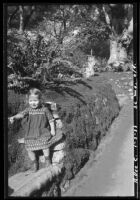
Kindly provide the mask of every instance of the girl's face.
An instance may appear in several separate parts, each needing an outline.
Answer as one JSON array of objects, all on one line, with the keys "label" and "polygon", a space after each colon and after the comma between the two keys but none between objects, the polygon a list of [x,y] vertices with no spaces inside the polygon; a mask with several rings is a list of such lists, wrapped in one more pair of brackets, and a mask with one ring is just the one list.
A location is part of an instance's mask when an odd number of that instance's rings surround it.
[{"label": "girl's face", "polygon": [[29,98],[29,105],[30,107],[35,109],[38,108],[38,107],[40,103],[39,97],[36,95],[30,95]]}]

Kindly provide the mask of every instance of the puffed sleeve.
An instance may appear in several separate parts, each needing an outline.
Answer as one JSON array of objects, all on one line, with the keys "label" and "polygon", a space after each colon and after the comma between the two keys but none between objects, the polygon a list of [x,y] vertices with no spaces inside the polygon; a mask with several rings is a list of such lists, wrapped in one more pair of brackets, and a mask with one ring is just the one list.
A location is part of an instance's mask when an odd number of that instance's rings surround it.
[{"label": "puffed sleeve", "polygon": [[53,115],[52,114],[48,108],[46,106],[45,111],[46,117],[48,118],[49,122],[55,121],[54,120]]}]

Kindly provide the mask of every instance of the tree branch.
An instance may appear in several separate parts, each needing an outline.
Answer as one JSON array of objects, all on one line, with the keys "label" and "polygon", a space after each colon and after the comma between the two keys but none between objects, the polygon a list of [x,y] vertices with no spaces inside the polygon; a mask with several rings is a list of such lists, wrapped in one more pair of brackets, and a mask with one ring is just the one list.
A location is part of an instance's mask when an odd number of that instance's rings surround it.
[{"label": "tree branch", "polygon": [[107,13],[104,5],[103,4],[102,8],[105,16],[106,22],[110,27],[111,24],[110,19],[108,13]]},{"label": "tree branch", "polygon": [[24,11],[24,7],[23,6],[19,6],[19,15],[20,19],[19,32],[23,33],[21,32],[23,32],[24,23],[23,19]]}]

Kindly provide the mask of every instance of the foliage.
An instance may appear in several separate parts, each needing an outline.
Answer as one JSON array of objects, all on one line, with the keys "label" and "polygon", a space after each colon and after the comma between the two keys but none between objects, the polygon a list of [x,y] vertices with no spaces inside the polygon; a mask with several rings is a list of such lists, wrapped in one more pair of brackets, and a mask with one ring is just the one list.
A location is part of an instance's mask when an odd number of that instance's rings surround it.
[{"label": "foliage", "polygon": [[75,177],[75,176],[80,170],[88,160],[90,154],[88,150],[81,148],[74,148],[70,150],[69,149],[69,153],[68,151],[66,158],[65,156],[64,165],[66,171],[65,175],[63,179],[63,181],[70,180]]},{"label": "foliage", "polygon": [[80,48],[76,46],[76,43],[74,47],[74,45],[70,47],[70,46],[65,49],[65,53],[68,57],[71,63],[72,62],[74,65],[75,67],[76,65],[79,70],[83,68],[87,61],[87,56]]},{"label": "foliage", "polygon": [[[69,34],[67,33],[76,29],[74,28],[81,28],[83,36],[83,41],[89,39],[89,41],[95,40],[106,40],[107,37],[111,37],[113,33],[113,35],[117,36],[122,34],[124,30],[128,28],[128,25],[132,17],[133,13],[133,5],[129,4],[82,4],[84,5],[78,4],[55,4],[57,5],[51,4],[46,4],[42,5],[22,5],[24,12],[23,19],[24,17],[24,23],[28,28],[32,25],[37,26],[37,29],[41,30],[46,32],[46,35],[50,35],[57,39],[62,45],[64,38]],[[18,26],[19,23],[19,5],[13,6],[8,6],[7,12],[8,16],[8,23],[11,23],[15,18]],[[90,36],[92,32],[92,37]],[[27,26],[29,24],[30,26]]]},{"label": "foliage", "polygon": [[65,50],[68,51],[68,50],[71,52],[75,51],[73,54],[78,50],[79,52],[79,50],[85,54],[86,55],[87,55],[91,54],[91,50],[92,48],[93,55],[98,55],[98,50],[95,50],[97,45],[99,47],[104,41],[108,39],[109,35],[109,31],[108,28],[105,23],[99,21],[99,22],[91,20],[89,22],[89,20],[84,23],[86,24],[81,24],[81,26],[79,26],[77,30],[77,35],[76,33],[75,37],[71,37],[71,40],[67,43],[66,44]]},{"label": "foliage", "polygon": [[82,28],[81,32],[77,35],[77,40],[78,46],[82,48],[87,54],[91,54],[90,53],[91,48],[93,48],[94,51],[94,48],[97,44],[98,43],[102,41],[103,41],[108,38],[109,33],[108,32],[107,26],[103,23],[99,22],[93,23],[94,22],[87,24],[86,25],[86,26]]},{"label": "foliage", "polygon": [[[37,5],[22,5],[23,13],[23,30],[33,27],[41,21],[42,21],[44,13],[48,9],[48,5],[47,4],[43,6]],[[18,5],[8,5],[7,8],[7,22],[8,28],[15,28],[19,29],[20,19],[20,4],[16,4]]]},{"label": "foliage", "polygon": [[[47,43],[46,44],[41,35],[38,35],[36,39],[33,41],[27,37],[26,33],[25,35],[24,42],[24,47],[20,47],[19,44],[14,44],[11,42],[9,42],[8,59],[9,63],[8,64],[8,85],[9,89],[19,90],[21,92],[26,92],[30,87],[34,86],[38,87],[42,89],[45,88],[49,88],[53,89],[55,86],[55,88],[66,84],[64,83],[68,82],[69,84],[74,81],[69,76],[74,75],[80,77],[81,75],[74,67],[73,63],[66,59],[61,56],[61,46],[59,45],[53,40]],[[67,77],[67,81],[63,78],[58,76],[60,74],[61,76],[61,73],[65,77]],[[11,48],[13,48],[13,51],[11,51]]]},{"label": "foliage", "polygon": [[103,72],[107,71],[106,65],[107,67],[107,59],[105,58],[97,57],[97,59],[96,57],[97,61],[94,67],[94,71],[97,72]]},{"label": "foliage", "polygon": [[117,72],[122,72],[131,71],[132,69],[132,63],[131,62],[128,62],[124,63],[120,63],[119,66],[114,66],[112,67],[112,71]]}]

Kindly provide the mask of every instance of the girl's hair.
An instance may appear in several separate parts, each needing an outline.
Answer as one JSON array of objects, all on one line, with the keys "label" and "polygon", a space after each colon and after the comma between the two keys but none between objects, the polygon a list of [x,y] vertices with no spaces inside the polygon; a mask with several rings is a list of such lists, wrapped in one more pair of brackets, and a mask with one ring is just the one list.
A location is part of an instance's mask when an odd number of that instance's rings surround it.
[{"label": "girl's hair", "polygon": [[32,90],[31,88],[26,96],[26,104],[28,104],[29,97],[32,95],[34,95],[38,96],[38,97],[41,102],[42,103],[43,103],[43,99],[42,94],[40,90],[36,88],[32,88]]},{"label": "girl's hair", "polygon": [[28,95],[28,99],[30,95],[37,95],[39,98],[40,100],[42,98],[42,94],[40,90],[36,88],[33,88],[29,90]]}]

